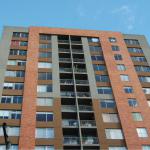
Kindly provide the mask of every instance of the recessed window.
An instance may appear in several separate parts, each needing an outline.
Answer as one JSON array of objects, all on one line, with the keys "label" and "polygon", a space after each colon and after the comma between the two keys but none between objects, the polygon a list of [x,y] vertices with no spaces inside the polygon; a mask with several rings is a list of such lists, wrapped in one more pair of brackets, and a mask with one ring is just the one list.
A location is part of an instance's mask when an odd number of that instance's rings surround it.
[{"label": "recessed window", "polygon": [[95,75],[96,82],[109,82],[110,80],[109,81],[109,76],[107,75]]},{"label": "recessed window", "polygon": [[46,122],[53,121],[53,113],[49,112],[36,112],[36,121],[41,121]]},{"label": "recessed window", "polygon": [[106,138],[109,139],[124,139],[122,130],[120,129],[105,129]]},{"label": "recessed window", "polygon": [[0,103],[15,103],[13,104],[17,103],[15,104],[21,104],[23,99],[23,97],[21,96],[2,96],[2,99],[1,97]]},{"label": "recessed window", "polygon": [[42,62],[38,62],[38,68],[52,68],[52,63]]},{"label": "recessed window", "polygon": [[144,93],[146,94],[150,94],[150,88],[142,88]]},{"label": "recessed window", "polygon": [[47,34],[40,34],[40,40],[51,40],[51,35]]},{"label": "recessed window", "polygon": [[92,61],[104,61],[104,57],[101,55],[93,55],[95,56],[91,56]]},{"label": "recessed window", "polygon": [[[19,136],[19,134],[20,130],[19,132],[20,128],[19,127],[15,127],[7,126],[7,134],[10,136]],[[4,128],[0,127],[0,136],[4,136],[3,133],[3,129]]]},{"label": "recessed window", "polygon": [[127,93],[133,93],[133,88],[131,87],[124,87],[124,92]]},{"label": "recessed window", "polygon": [[43,145],[39,146],[35,146],[35,150],[54,150],[54,146],[50,146],[52,145],[48,146],[46,145],[41,146]]},{"label": "recessed window", "polygon": [[37,88],[37,92],[41,93],[46,92],[52,92],[52,85],[50,84],[48,85],[38,85]]},{"label": "recessed window", "polygon": [[118,70],[121,71],[125,71],[126,69],[125,65],[121,64],[118,64],[117,67]]},{"label": "recessed window", "polygon": [[27,55],[27,51],[25,50],[21,50],[11,49],[9,53],[9,55],[13,55],[26,56]]},{"label": "recessed window", "polygon": [[150,145],[142,145],[142,150],[150,150]]},{"label": "recessed window", "polygon": [[51,58],[52,54],[51,52],[39,52],[39,58]]},{"label": "recessed window", "polygon": [[150,72],[150,67],[148,66],[135,66],[135,70],[138,72]]},{"label": "recessed window", "polygon": [[93,37],[89,37],[88,40],[88,42],[97,43],[101,42],[100,41],[99,38]]},{"label": "recessed window", "polygon": [[141,53],[142,55],[143,51],[141,48],[128,48],[128,51],[131,53]]},{"label": "recessed window", "polygon": [[101,101],[100,99],[100,104],[101,108],[115,108],[116,106],[116,104],[114,100],[112,99],[102,99]]},{"label": "recessed window", "polygon": [[13,32],[13,37],[17,37],[18,39],[18,37],[27,38],[28,37],[28,33],[22,32]]},{"label": "recessed window", "polygon": [[0,110],[0,119],[21,119],[21,111],[17,111],[7,110]]},{"label": "recessed window", "polygon": [[54,128],[36,128],[36,130],[35,137],[38,138],[54,138]]},{"label": "recessed window", "polygon": [[21,41],[19,44],[19,46],[28,46],[28,42],[24,41]]},{"label": "recessed window", "polygon": [[143,138],[147,138],[148,136],[147,129],[145,128],[136,128],[136,129],[138,136],[139,137]]},{"label": "recessed window", "polygon": [[52,80],[52,73],[50,72],[39,72],[38,75],[38,80]]},{"label": "recessed window", "polygon": [[51,48],[51,44],[49,43],[47,44],[40,44],[39,47],[41,49],[50,49]]},{"label": "recessed window", "polygon": [[131,57],[132,61],[142,62],[146,62],[146,58],[142,56],[138,57],[137,56],[133,56]]},{"label": "recessed window", "polygon": [[112,88],[110,87],[97,87],[98,94],[112,94]]},{"label": "recessed window", "polygon": [[132,117],[134,121],[143,121],[143,117],[142,117],[141,113],[137,112],[133,112],[132,115]]},{"label": "recessed window", "polygon": [[139,80],[142,82],[150,82],[150,76],[139,76]]},{"label": "recessed window", "polygon": [[118,54],[115,54],[114,56],[115,60],[122,60],[122,55]]},{"label": "recessed window", "polygon": [[4,83],[3,88],[6,89],[20,90],[22,90],[24,88],[24,84],[22,83]]},{"label": "recessed window", "polygon": [[37,98],[37,106],[53,106],[53,99],[51,98]]},{"label": "recessed window", "polygon": [[24,66],[26,65],[26,61],[18,60],[8,60],[7,65],[11,65]]},{"label": "recessed window", "polygon": [[23,71],[6,71],[5,74],[6,77],[24,77],[25,76],[25,72]]},{"label": "recessed window", "polygon": [[[18,145],[11,144],[11,149],[9,150],[18,150]],[[6,145],[0,145],[0,150],[6,150]]]},{"label": "recessed window", "polygon": [[90,45],[89,47],[90,51],[95,52],[103,51],[101,50],[103,49],[99,46],[94,46]]},{"label": "recessed window", "polygon": [[109,40],[109,42],[113,43],[117,42],[117,39],[114,37],[110,37]]},{"label": "recessed window", "polygon": [[132,98],[130,98],[129,100],[128,98],[128,103],[130,107],[137,107],[138,105],[138,103],[136,99]]},{"label": "recessed window", "polygon": [[95,71],[105,71],[106,70],[106,66],[105,65],[101,65],[93,64],[93,67]]},{"label": "recessed window", "polygon": [[110,123],[118,123],[119,121],[119,119],[118,114],[110,113],[102,113],[103,122]]},{"label": "recessed window", "polygon": [[138,40],[134,39],[126,39],[124,40],[127,45],[140,45]]},{"label": "recessed window", "polygon": [[121,82],[122,81],[129,81],[129,76],[127,75],[120,75]]},{"label": "recessed window", "polygon": [[122,147],[118,146],[117,147],[115,146],[113,147],[109,147],[108,150],[127,150],[127,148],[126,147]]},{"label": "recessed window", "polygon": [[119,49],[120,51],[119,46],[114,45],[110,46],[112,47],[112,51],[119,51]]}]

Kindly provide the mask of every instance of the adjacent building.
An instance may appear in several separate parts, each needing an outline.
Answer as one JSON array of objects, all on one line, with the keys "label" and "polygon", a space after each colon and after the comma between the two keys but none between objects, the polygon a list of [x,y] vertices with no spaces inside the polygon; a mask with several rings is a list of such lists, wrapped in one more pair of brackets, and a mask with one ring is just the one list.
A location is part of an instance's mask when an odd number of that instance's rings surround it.
[{"label": "adjacent building", "polygon": [[55,28],[39,27],[31,27],[27,28],[21,27],[4,27],[3,33],[0,45],[0,139],[0,149],[5,149],[2,125],[5,121],[7,125],[7,132],[11,145],[10,150],[63,150],[122,150],[150,150],[150,48],[144,36],[142,35],[123,34],[119,32],[84,30]]}]

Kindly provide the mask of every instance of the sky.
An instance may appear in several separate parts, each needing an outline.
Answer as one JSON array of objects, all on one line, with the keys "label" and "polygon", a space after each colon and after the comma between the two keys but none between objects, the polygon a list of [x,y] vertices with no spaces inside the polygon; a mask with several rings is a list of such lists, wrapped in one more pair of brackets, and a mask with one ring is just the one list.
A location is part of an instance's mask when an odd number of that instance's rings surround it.
[{"label": "sky", "polygon": [[150,44],[150,0],[0,0],[0,35],[2,32],[3,26],[22,26],[26,27],[31,26],[45,26],[50,27],[73,28],[82,29],[99,30],[103,30],[118,31],[123,33],[134,34],[140,34],[145,35]]}]

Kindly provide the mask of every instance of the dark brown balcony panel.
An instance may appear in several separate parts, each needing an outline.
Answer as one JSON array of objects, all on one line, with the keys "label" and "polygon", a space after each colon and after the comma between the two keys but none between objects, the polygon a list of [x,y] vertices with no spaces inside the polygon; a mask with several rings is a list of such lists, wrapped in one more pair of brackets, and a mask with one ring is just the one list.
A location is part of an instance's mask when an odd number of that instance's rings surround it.
[{"label": "dark brown balcony panel", "polygon": [[105,65],[105,61],[92,61],[92,64],[99,64],[102,65],[100,64]]},{"label": "dark brown balcony panel", "polygon": [[[19,137],[15,136],[9,136],[9,141],[11,141],[11,144],[18,144],[19,142]],[[4,138],[5,137],[0,137],[0,144],[4,144],[5,143]]]},{"label": "dark brown balcony panel", "polygon": [[14,70],[14,71],[21,70],[25,70],[25,66],[17,66],[7,65],[7,70],[11,70],[9,71]]},{"label": "dark brown balcony panel", "polygon": [[99,86],[111,86],[110,82],[96,82],[96,85]]},{"label": "dark brown balcony panel", "polygon": [[139,45],[130,45],[126,44],[127,47],[130,48],[141,48],[141,46]]},{"label": "dark brown balcony panel", "polygon": [[23,95],[23,90],[13,90],[7,89],[3,89],[3,90],[2,94],[5,95],[9,95],[7,96],[12,95],[19,95],[17,96],[22,95]]},{"label": "dark brown balcony panel", "polygon": [[42,44],[47,44],[51,43],[51,40],[39,40],[39,43]]},{"label": "dark brown balcony panel", "polygon": [[38,80],[38,84],[52,84],[52,80]]},{"label": "dark brown balcony panel", "polygon": [[28,46],[12,46],[11,44],[10,49],[18,49],[27,50]]},{"label": "dark brown balcony panel", "polygon": [[18,55],[9,55],[8,59],[11,60],[18,60],[16,59],[21,60],[26,60],[27,57],[26,56]]},{"label": "dark brown balcony panel", "polygon": [[53,121],[46,122],[42,121],[36,121],[36,127],[41,128],[55,127],[55,122]]},{"label": "dark brown balcony panel", "polygon": [[20,120],[16,119],[0,119],[0,124],[1,126],[4,122],[9,126],[20,126]]},{"label": "dark brown balcony panel", "polygon": [[39,62],[52,62],[52,58],[39,58],[39,60],[38,58]]},{"label": "dark brown balcony panel", "polygon": [[144,56],[144,53],[135,53],[131,52],[133,53],[129,52],[130,56]]},{"label": "dark brown balcony panel", "polygon": [[150,76],[150,72],[137,72],[137,75],[140,76]]},{"label": "dark brown balcony panel", "polygon": [[24,41],[28,41],[28,38],[23,37],[25,38],[21,37],[12,37],[12,40]]},{"label": "dark brown balcony panel", "polygon": [[150,87],[150,83],[146,82],[141,82],[142,87]]},{"label": "dark brown balcony panel", "polygon": [[21,104],[5,103],[0,103],[0,110],[21,110],[22,108]]},{"label": "dark brown balcony panel", "polygon": [[138,65],[144,66],[148,66],[148,63],[146,62],[141,62],[133,61],[133,63],[135,66]]},{"label": "dark brown balcony panel", "polygon": [[5,80],[3,81],[8,82],[24,82],[24,78],[16,77],[5,77]]},{"label": "dark brown balcony panel", "polygon": [[52,69],[50,68],[38,68],[38,72],[52,72]]}]

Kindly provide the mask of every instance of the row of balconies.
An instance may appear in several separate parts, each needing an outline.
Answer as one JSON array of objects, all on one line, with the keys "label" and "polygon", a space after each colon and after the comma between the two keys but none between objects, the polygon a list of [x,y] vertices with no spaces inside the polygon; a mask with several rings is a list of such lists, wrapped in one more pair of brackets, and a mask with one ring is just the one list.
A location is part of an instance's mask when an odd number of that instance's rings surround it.
[{"label": "row of balconies", "polygon": [[[74,84],[74,83],[73,79],[60,79],[60,83],[63,84],[68,84],[66,85],[70,84]],[[89,84],[88,80],[75,80],[75,83],[78,84]]]},{"label": "row of balconies", "polygon": [[62,92],[61,90],[61,97],[73,97],[77,96],[78,97],[91,97],[91,96],[90,92],[75,92],[77,93],[73,92],[67,91]]},{"label": "row of balconies", "polygon": [[[59,58],[59,61],[62,62],[71,62],[71,58],[66,58],[62,57],[64,58]],[[86,61],[84,59],[74,58],[73,57],[73,62],[77,62],[84,63]]]},{"label": "row of balconies", "polygon": [[99,141],[97,137],[87,136],[89,137],[82,137],[82,141],[79,137],[71,137],[67,136],[65,137],[64,138],[64,142],[63,140],[64,145],[79,145],[80,144],[80,140],[81,141],[83,145],[99,145]]},{"label": "row of balconies", "polygon": [[[75,72],[80,73],[86,73],[86,69],[82,68],[74,68],[74,73]],[[61,67],[59,68],[60,72],[72,72],[73,70],[72,68],[63,68]]]},{"label": "row of balconies", "polygon": [[[60,48],[59,47],[59,52],[61,52],[64,53],[62,52],[66,53],[70,53],[70,49]],[[83,50],[81,49],[71,49],[72,53],[83,53]]]}]

